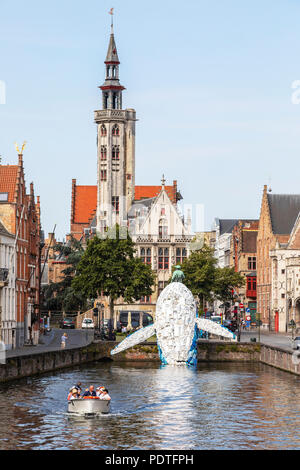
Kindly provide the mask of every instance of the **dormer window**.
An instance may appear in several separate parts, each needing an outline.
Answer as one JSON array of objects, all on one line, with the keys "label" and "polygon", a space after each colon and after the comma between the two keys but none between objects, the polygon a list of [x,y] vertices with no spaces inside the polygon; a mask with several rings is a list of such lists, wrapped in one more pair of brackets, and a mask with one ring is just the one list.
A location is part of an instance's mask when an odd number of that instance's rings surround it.
[{"label": "dormer window", "polygon": [[4,193],[0,193],[0,202],[4,202],[8,201],[8,193],[6,192]]}]

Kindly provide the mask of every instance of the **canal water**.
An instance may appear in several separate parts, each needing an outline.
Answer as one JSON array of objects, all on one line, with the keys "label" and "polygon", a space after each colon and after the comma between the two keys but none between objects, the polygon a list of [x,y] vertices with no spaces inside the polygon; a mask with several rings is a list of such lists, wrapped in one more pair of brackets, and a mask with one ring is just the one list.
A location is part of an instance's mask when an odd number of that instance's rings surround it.
[{"label": "canal water", "polygon": [[[75,369],[23,380],[0,386],[0,449],[149,449],[153,450],[166,449],[300,449],[300,378],[261,364],[199,364],[197,371],[186,367],[160,366],[146,363],[119,365],[112,363],[98,363]],[[68,416],[66,412],[68,389],[79,380],[86,386],[90,384],[107,386],[112,399],[112,411],[110,415],[92,419]]]}]

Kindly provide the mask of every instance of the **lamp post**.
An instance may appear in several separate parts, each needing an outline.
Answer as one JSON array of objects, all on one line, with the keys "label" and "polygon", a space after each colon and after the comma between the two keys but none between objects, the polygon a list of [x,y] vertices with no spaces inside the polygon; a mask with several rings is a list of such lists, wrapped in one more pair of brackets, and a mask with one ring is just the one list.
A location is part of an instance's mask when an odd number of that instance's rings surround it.
[{"label": "lamp post", "polygon": [[289,323],[289,326],[292,330],[292,342],[294,339],[294,331],[296,327],[296,323],[295,323],[294,319],[291,319]]}]

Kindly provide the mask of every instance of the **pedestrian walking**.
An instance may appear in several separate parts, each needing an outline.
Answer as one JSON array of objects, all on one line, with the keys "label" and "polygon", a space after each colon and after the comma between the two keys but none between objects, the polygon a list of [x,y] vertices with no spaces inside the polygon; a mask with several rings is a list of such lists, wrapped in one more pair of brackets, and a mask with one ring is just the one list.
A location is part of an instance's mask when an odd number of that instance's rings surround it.
[{"label": "pedestrian walking", "polygon": [[66,339],[67,341],[68,337],[66,333],[65,332],[62,336],[61,341],[61,348],[64,349],[65,349],[66,343]]}]

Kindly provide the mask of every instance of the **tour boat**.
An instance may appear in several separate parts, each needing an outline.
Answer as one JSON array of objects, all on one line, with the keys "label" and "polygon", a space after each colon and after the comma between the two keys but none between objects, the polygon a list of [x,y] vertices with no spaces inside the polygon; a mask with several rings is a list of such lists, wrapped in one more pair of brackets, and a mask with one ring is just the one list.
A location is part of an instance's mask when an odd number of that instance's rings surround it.
[{"label": "tour boat", "polygon": [[110,400],[102,400],[98,397],[87,397],[83,398],[75,399],[68,401],[68,412],[75,414],[83,415],[87,417],[91,417],[103,414],[108,414],[110,411]]}]

